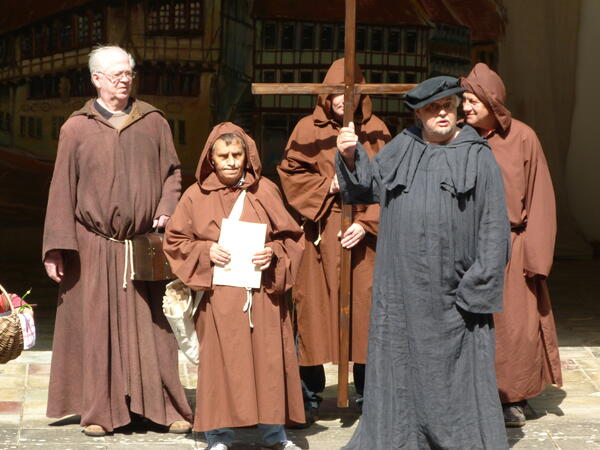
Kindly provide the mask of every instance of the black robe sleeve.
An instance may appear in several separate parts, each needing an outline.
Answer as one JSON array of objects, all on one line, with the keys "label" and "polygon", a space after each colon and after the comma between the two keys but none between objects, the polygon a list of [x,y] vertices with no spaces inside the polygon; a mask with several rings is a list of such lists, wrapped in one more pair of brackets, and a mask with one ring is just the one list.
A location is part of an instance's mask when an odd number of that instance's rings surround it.
[{"label": "black robe sleeve", "polygon": [[370,159],[361,144],[358,142],[355,154],[355,171],[350,171],[346,165],[342,156],[338,153],[336,156],[336,170],[341,193],[344,203],[351,204],[371,204],[380,202],[380,196],[381,184],[377,167],[377,163],[374,159]]},{"label": "black robe sleeve", "polygon": [[475,188],[475,199],[479,213],[479,219],[477,237],[476,259],[461,279],[456,294],[456,303],[460,308],[473,313],[493,313],[502,311],[503,294],[504,269],[509,257],[510,241],[510,228],[505,203],[503,182],[500,170],[490,151],[481,151],[478,164],[477,182]]}]

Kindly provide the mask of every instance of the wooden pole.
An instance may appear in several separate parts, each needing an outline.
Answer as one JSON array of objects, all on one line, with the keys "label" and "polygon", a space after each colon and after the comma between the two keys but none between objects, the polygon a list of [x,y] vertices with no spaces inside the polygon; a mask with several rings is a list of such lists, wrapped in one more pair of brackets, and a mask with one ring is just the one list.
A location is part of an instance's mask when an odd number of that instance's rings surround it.
[{"label": "wooden pole", "polygon": [[[349,406],[348,395],[348,380],[349,358],[351,287],[351,250],[341,248],[339,306],[339,335],[338,388],[337,403],[338,407],[345,408]],[[344,109],[343,126],[347,127],[349,123],[354,121],[355,99],[355,69],[356,65],[355,54],[355,19],[356,7],[355,0],[346,0],[345,31],[344,88]],[[343,234],[352,223],[352,205],[342,203],[341,230]]]}]

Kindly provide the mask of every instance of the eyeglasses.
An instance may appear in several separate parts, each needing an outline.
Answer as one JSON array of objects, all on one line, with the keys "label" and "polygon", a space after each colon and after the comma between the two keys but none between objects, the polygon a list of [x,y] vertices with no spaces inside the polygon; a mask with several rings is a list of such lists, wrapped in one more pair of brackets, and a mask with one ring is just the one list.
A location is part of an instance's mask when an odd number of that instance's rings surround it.
[{"label": "eyeglasses", "polygon": [[132,71],[123,71],[116,74],[107,74],[103,72],[97,72],[105,76],[106,79],[114,85],[118,84],[124,77],[126,81],[127,80],[132,80],[136,77],[136,73]]}]

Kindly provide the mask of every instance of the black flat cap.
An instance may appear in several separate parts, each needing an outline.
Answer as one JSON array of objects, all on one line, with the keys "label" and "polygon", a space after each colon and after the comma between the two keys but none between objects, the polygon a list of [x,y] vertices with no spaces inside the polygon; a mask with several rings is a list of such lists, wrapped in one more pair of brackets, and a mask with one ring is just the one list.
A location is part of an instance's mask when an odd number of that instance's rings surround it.
[{"label": "black flat cap", "polygon": [[405,104],[413,110],[419,109],[439,99],[447,97],[454,94],[459,94],[467,90],[460,87],[458,78],[446,76],[438,76],[426,80],[422,82],[414,88],[407,92],[405,96]]}]

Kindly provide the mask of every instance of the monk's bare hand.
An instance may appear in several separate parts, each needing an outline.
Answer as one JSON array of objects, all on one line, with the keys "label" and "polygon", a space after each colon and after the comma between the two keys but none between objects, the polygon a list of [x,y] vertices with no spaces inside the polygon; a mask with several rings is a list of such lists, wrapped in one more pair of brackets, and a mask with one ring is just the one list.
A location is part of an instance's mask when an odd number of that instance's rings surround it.
[{"label": "monk's bare hand", "polygon": [[337,176],[337,174],[335,174],[333,178],[329,189],[329,193],[332,194],[338,193],[340,191],[339,184]]},{"label": "monk's bare hand", "polygon": [[44,262],[45,269],[47,274],[50,278],[60,284],[64,276],[64,263],[62,254],[60,250],[52,250],[47,253]]},{"label": "monk's bare hand", "polygon": [[259,270],[263,271],[269,268],[273,255],[273,250],[269,247],[265,247],[264,249],[258,252],[253,256],[252,261],[257,267],[258,265]]},{"label": "monk's bare hand", "polygon": [[342,237],[341,238],[341,244],[343,248],[350,249],[357,245],[364,237],[366,233],[364,229],[361,225],[357,223],[353,223],[350,227],[347,228],[342,236],[341,230],[338,234],[338,238]]},{"label": "monk's bare hand", "polygon": [[533,278],[537,275],[533,272],[531,272],[527,270],[524,270],[524,277],[529,278]]},{"label": "monk's bare hand", "polygon": [[225,265],[230,262],[231,258],[230,253],[224,248],[217,243],[213,243],[209,251],[209,257],[211,261],[215,264],[221,265]]},{"label": "monk's bare hand", "polygon": [[153,228],[165,228],[167,223],[170,218],[171,217],[166,215],[162,215],[156,219],[153,220]]},{"label": "monk's bare hand", "polygon": [[337,138],[337,147],[343,157],[346,164],[351,170],[354,170],[354,162],[356,146],[358,142],[358,137],[355,132],[355,128],[353,122],[349,122],[348,127],[341,128]]}]

